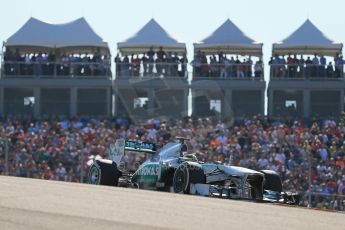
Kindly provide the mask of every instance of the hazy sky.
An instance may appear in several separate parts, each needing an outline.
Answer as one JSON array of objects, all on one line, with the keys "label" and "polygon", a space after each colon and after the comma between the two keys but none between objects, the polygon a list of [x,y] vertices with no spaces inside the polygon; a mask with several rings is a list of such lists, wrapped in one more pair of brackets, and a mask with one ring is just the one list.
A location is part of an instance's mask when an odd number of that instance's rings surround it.
[{"label": "hazy sky", "polygon": [[285,1],[269,0],[254,1],[236,0],[222,0],[202,1],[174,0],[170,1],[158,0],[125,0],[121,1],[115,0],[60,0],[56,1],[42,0],[19,1],[15,0],[1,0],[0,29],[0,40],[4,41],[19,29],[31,16],[44,21],[55,23],[64,23],[84,16],[96,32],[110,45],[113,57],[116,52],[116,43],[130,37],[153,17],[173,36],[181,41],[186,42],[190,60],[193,52],[193,42],[203,39],[217,28],[228,18],[247,34],[256,40],[264,43],[264,59],[266,64],[270,56],[272,43],[283,39],[298,27],[308,18],[326,34],[334,40],[345,43],[345,0],[330,0],[326,1],[316,0],[289,0]]}]

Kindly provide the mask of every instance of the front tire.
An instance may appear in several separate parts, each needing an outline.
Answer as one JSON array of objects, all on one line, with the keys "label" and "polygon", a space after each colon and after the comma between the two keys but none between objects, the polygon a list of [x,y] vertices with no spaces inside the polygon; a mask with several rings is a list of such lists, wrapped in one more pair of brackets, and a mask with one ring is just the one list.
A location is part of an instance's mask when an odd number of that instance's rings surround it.
[{"label": "front tire", "polygon": [[88,183],[90,184],[103,185],[112,186],[116,186],[118,185],[119,177],[121,176],[121,172],[119,171],[115,162],[109,160],[101,159],[97,160],[90,166],[88,174]]},{"label": "front tire", "polygon": [[200,183],[204,184],[206,181],[205,175],[203,170],[200,164],[193,162],[183,162],[183,163],[179,165],[174,174],[173,181],[173,189],[175,193],[179,193],[190,194],[190,185],[193,184]]}]

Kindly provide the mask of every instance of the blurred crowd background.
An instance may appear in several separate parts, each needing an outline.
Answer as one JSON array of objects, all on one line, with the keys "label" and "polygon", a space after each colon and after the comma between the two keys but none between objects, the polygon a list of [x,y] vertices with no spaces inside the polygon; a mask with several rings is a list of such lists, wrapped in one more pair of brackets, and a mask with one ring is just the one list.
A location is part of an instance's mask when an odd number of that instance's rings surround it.
[{"label": "blurred crowd background", "polygon": [[[224,164],[241,166],[257,170],[266,169],[274,170],[280,173],[283,180],[283,186],[285,190],[301,192],[302,196],[300,205],[308,206],[308,191],[312,192],[310,207],[345,211],[345,115],[341,115],[340,119],[315,117],[308,120],[300,120],[287,118],[271,119],[265,116],[258,115],[253,117],[244,117],[239,120],[231,119],[224,121],[214,118],[203,118],[187,117],[179,119],[173,119],[159,118],[133,121],[127,117],[106,118],[98,117],[77,117],[70,119],[55,117],[38,120],[31,117],[8,117],[0,119],[0,137],[8,141],[8,169],[9,175],[14,176],[74,182],[85,182],[89,165],[95,156],[107,157],[109,145],[114,143],[119,138],[135,139],[139,138],[145,141],[155,142],[161,145],[169,141],[173,141],[175,136],[181,136],[189,138],[189,153],[195,153],[200,161],[208,162],[219,161]],[[124,170],[132,171],[146,159],[145,154],[136,154],[128,152],[123,159],[123,166]],[[0,145],[0,174],[5,174],[5,146],[3,141]]]}]

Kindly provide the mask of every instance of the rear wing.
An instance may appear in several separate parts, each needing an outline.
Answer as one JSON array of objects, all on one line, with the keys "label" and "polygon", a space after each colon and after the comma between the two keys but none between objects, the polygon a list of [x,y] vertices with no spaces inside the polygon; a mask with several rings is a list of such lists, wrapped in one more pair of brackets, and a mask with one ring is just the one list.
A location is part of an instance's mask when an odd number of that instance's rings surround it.
[{"label": "rear wing", "polygon": [[125,142],[124,149],[126,151],[131,151],[142,152],[149,153],[153,154],[157,152],[156,146],[154,143],[142,142],[130,140],[126,140]]},{"label": "rear wing", "polygon": [[142,152],[153,154],[156,153],[156,145],[152,143],[142,142],[130,140],[121,139],[117,139],[119,140],[116,140],[115,144],[111,144],[109,147],[109,159],[113,161],[118,165],[119,165],[121,160],[124,155],[125,151],[129,151]]}]

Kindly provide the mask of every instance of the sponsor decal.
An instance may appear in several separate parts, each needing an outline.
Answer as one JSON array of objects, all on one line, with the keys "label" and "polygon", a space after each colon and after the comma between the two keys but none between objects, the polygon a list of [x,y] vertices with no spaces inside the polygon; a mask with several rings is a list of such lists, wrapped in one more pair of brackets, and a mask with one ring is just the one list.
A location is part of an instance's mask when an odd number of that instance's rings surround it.
[{"label": "sponsor decal", "polygon": [[159,174],[159,165],[147,165],[149,166],[144,166],[144,167],[138,170],[137,175],[142,176],[158,176]]},{"label": "sponsor decal", "polygon": [[128,140],[125,142],[125,146],[126,150],[141,151],[146,152],[150,152],[154,153],[156,149],[156,148],[155,144],[152,143],[140,142]]}]

